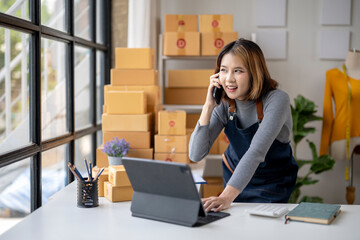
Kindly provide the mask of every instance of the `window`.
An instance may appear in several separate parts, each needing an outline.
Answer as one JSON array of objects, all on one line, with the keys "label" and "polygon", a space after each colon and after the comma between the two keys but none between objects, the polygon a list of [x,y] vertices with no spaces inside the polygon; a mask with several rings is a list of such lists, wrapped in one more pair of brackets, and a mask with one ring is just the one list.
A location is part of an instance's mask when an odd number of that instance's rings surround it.
[{"label": "window", "polygon": [[[0,1],[0,213],[5,209],[9,216],[33,211],[46,202],[48,197],[75,179],[67,168],[67,161],[84,167],[84,156],[95,163],[97,143],[101,143],[101,137],[98,133],[101,128],[102,99],[104,83],[109,83],[110,61],[110,0],[99,1],[93,0],[39,0],[35,1],[23,0]],[[11,202],[11,196],[24,193],[21,203],[14,207],[5,206],[4,202]],[[50,188],[48,183],[55,185]],[[22,187],[17,189],[14,184]]]}]

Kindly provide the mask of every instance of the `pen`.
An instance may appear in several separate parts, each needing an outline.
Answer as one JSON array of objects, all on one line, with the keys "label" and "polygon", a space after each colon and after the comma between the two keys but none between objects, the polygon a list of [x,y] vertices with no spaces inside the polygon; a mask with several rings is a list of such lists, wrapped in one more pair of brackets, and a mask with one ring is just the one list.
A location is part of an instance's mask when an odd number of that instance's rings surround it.
[{"label": "pen", "polygon": [[90,171],[89,172],[89,176],[92,182],[93,179],[92,176],[92,163],[90,160],[89,165]]},{"label": "pen", "polygon": [[75,172],[79,177],[81,181],[85,182],[85,181],[81,174],[77,169],[75,166],[70,163],[69,162],[71,169],[72,167],[73,172],[74,170]]},{"label": "pen", "polygon": [[89,178],[89,179],[87,180],[92,181],[91,174],[89,168],[88,163],[86,159],[87,158],[84,158],[85,164]]},{"label": "pen", "polygon": [[82,180],[80,178],[76,173],[71,167],[71,163],[68,163],[68,166],[70,170],[76,178],[80,181]]},{"label": "pen", "polygon": [[102,168],[96,177],[94,181],[98,180],[99,176],[101,175],[105,168]]}]

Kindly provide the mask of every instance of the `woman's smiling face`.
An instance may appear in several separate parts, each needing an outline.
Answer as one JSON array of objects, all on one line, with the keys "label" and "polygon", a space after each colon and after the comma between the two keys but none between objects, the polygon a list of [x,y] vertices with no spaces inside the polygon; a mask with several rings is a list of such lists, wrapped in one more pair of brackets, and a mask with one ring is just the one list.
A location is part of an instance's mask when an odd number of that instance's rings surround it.
[{"label": "woman's smiling face", "polygon": [[221,61],[220,71],[219,76],[220,82],[229,98],[232,99],[244,100],[247,95],[249,91],[250,85],[250,76],[249,72],[245,67],[243,63],[241,58],[231,53],[226,53],[223,57]]}]

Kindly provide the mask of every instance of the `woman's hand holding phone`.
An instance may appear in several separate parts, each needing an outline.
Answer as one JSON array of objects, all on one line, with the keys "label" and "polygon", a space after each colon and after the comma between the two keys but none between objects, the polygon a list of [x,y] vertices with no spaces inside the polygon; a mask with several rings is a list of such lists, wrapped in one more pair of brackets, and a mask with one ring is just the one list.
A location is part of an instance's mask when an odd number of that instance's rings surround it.
[{"label": "woman's hand holding phone", "polygon": [[205,104],[208,104],[214,106],[214,107],[219,104],[223,94],[223,89],[220,83],[219,78],[219,73],[217,73],[210,76],[210,84],[208,90],[207,99]]}]

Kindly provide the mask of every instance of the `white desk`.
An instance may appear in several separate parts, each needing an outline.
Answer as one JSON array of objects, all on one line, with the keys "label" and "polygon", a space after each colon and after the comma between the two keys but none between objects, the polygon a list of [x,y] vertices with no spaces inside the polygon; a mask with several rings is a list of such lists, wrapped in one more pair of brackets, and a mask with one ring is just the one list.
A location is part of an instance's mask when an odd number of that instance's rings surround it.
[{"label": "white desk", "polygon": [[[76,207],[76,184],[73,183],[56,194],[52,200],[28,216],[21,222],[0,236],[0,239],[12,240],[27,239],[43,239],[50,240],[57,239],[61,240],[70,239],[84,240],[97,239],[172,239],[214,239],[218,240],[231,239],[284,239],[289,240],[298,239],[305,240],[356,239],[360,239],[360,206],[342,205],[342,212],[331,225],[324,225],[296,222],[290,222],[284,225],[284,217],[278,218],[271,218],[251,216],[244,211],[255,204],[233,204],[228,211],[231,216],[201,227],[192,228],[140,218],[132,217],[130,210],[130,202],[112,203],[103,197],[99,198],[99,207],[85,209]],[[288,204],[289,209],[295,206]]]}]

